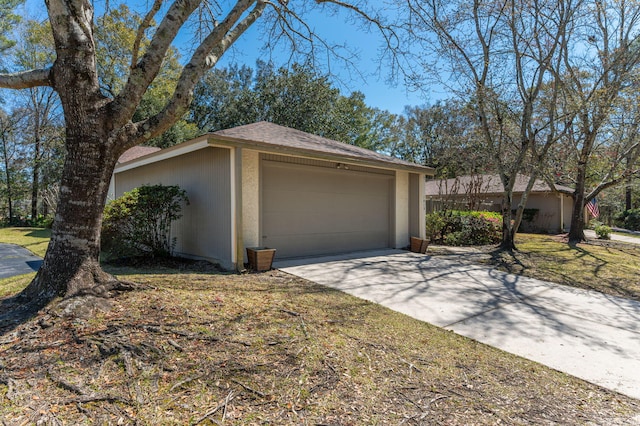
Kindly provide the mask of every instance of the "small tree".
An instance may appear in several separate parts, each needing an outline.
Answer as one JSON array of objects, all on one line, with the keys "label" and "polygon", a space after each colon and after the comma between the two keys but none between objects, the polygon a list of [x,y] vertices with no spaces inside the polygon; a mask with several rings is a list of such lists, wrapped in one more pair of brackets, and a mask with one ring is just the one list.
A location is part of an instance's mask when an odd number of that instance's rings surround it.
[{"label": "small tree", "polygon": [[171,224],[182,216],[181,210],[183,203],[188,203],[188,199],[185,191],[176,186],[153,185],[140,187],[125,193],[119,198],[106,205],[102,230],[102,248],[112,258],[131,256],[148,255],[162,257],[171,256],[177,239],[171,237]]}]

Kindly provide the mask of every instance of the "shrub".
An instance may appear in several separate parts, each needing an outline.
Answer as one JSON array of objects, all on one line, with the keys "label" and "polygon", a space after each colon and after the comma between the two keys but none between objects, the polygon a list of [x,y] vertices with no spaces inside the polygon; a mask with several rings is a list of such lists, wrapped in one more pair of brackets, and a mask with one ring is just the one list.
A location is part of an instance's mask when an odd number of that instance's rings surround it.
[{"label": "shrub", "polygon": [[29,220],[29,226],[36,227],[47,228],[51,228],[52,226],[53,221],[53,217],[49,216],[45,216],[40,214],[34,220],[33,218]]},{"label": "shrub", "polygon": [[140,187],[125,193],[119,198],[111,202],[105,207],[105,211],[102,229],[102,249],[106,254],[108,258],[115,258],[145,255],[164,257],[172,255],[175,244],[175,238],[171,238],[171,223],[182,216],[181,210],[183,202],[188,204],[186,192],[177,186],[152,185]]},{"label": "shrub", "polygon": [[445,212],[438,212],[427,215],[427,233],[433,241],[442,243],[446,245],[480,245],[491,244],[499,242],[501,238],[501,232],[502,216],[498,213],[494,212],[472,211],[449,211]]},{"label": "shrub", "polygon": [[614,221],[616,225],[626,229],[636,231],[640,230],[640,209],[630,209],[616,215]]},{"label": "shrub", "polygon": [[603,239],[610,239],[611,229],[609,226],[604,225],[600,224],[595,227],[595,231],[598,238]]},{"label": "shrub", "polygon": [[436,212],[437,213],[431,213],[426,215],[426,237],[432,241],[436,241],[442,239],[441,232],[445,225],[445,221],[440,213]]}]

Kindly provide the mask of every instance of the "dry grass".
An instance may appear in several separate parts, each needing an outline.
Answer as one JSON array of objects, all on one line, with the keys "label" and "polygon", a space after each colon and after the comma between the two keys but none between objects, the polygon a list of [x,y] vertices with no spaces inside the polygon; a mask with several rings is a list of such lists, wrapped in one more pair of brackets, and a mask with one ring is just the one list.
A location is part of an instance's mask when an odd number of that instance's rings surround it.
[{"label": "dry grass", "polygon": [[241,275],[173,270],[169,273],[126,275],[127,279],[154,286],[150,289],[121,294],[113,300],[112,309],[87,320],[61,318],[49,311],[12,330],[0,334],[0,417],[8,424],[216,424],[295,424],[324,425],[398,424],[632,424],[640,418],[639,402],[356,298],[302,280],[280,272]]}]

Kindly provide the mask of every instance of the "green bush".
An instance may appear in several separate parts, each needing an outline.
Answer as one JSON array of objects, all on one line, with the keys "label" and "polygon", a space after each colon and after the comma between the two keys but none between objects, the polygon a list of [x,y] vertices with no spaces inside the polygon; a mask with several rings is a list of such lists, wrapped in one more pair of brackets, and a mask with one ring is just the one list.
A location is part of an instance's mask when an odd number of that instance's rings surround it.
[{"label": "green bush", "polygon": [[426,219],[427,227],[427,234],[433,242],[456,246],[467,245],[478,245],[493,244],[499,242],[501,237],[502,216],[498,213],[494,212],[476,211],[447,211],[445,212],[437,212],[429,214]]},{"label": "green bush", "polygon": [[107,258],[116,258],[147,255],[162,257],[171,256],[175,245],[175,238],[171,238],[171,223],[182,216],[181,210],[183,203],[188,203],[186,192],[177,186],[152,185],[140,187],[125,193],[119,198],[111,202],[105,207],[105,211],[102,229],[102,249]]},{"label": "green bush", "polygon": [[595,226],[595,231],[598,238],[603,239],[610,239],[611,231],[612,231],[610,227],[605,225],[600,224],[600,225]]},{"label": "green bush", "polygon": [[640,230],[640,209],[631,209],[622,212],[617,215],[614,219],[614,223],[618,226],[629,230],[638,231]]},{"label": "green bush", "polygon": [[30,219],[29,222],[29,226],[33,227],[50,228],[52,227],[53,221],[53,217],[49,216],[45,216],[40,214],[34,219]]},{"label": "green bush", "polygon": [[441,214],[437,213],[426,214],[426,236],[429,240],[434,241],[440,240],[442,237],[441,232],[445,225],[445,221]]}]

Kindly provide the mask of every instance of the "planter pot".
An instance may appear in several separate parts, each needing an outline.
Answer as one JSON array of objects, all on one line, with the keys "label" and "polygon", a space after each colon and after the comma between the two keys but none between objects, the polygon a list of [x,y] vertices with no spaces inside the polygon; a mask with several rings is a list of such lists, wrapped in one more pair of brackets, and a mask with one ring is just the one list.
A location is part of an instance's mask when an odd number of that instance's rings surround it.
[{"label": "planter pot", "polygon": [[412,252],[425,254],[427,250],[429,244],[429,240],[416,237],[410,237],[410,251]]},{"label": "planter pot", "polygon": [[257,247],[253,248],[247,248],[247,255],[250,269],[257,271],[266,271],[271,269],[276,250],[271,248],[263,247]]}]

